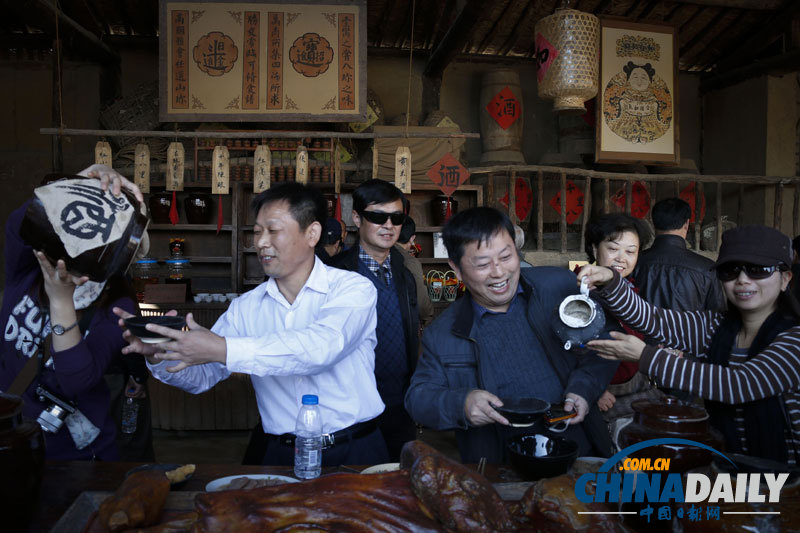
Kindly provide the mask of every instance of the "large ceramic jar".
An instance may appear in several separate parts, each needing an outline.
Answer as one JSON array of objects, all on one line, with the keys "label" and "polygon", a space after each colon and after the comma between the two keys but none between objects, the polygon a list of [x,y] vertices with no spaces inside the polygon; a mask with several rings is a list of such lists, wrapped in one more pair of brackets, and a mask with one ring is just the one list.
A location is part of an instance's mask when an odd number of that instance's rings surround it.
[{"label": "large ceramic jar", "polygon": [[151,217],[153,222],[159,224],[166,224],[170,223],[169,216],[170,210],[172,206],[172,192],[162,192],[160,193],[155,193],[150,195],[149,204]]},{"label": "large ceramic jar", "polygon": [[[458,209],[458,202],[455,198],[444,195],[436,195],[431,201],[431,207],[432,221],[434,226],[443,226],[449,218],[457,213]],[[449,206],[449,215],[448,212],[448,204]]]},{"label": "large ceramic jar", "polygon": [[33,421],[22,418],[23,400],[18,396],[0,393],[0,516],[2,516],[3,530],[10,531],[24,530],[26,523],[32,515],[36,502],[42,476],[42,469],[45,457],[44,438],[39,425]]},{"label": "large ceramic jar", "polygon": [[191,224],[208,224],[212,215],[213,202],[211,196],[205,193],[196,192],[188,195],[184,200],[184,205],[187,221]]},{"label": "large ceramic jar", "polygon": [[[723,440],[720,434],[710,426],[708,413],[701,407],[669,397],[665,397],[658,400],[639,400],[631,404],[634,414],[633,421],[619,432],[617,443],[622,448],[647,440],[661,438],[681,438],[703,443],[717,450],[722,450]],[[712,452],[689,444],[670,444],[666,446],[651,446],[631,455],[638,457],[670,458],[670,472],[685,472],[693,468],[711,464]]]}]

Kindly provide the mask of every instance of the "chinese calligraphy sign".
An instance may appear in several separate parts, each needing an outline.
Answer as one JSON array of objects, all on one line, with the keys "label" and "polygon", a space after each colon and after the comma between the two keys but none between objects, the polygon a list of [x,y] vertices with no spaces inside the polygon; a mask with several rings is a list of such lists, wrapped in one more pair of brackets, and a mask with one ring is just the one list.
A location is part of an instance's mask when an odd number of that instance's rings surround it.
[{"label": "chinese calligraphy sign", "polygon": [[232,120],[237,121],[319,121],[364,122],[367,118],[366,83],[366,0],[300,0],[296,2],[239,2],[234,0],[190,1],[160,0],[161,19],[160,52],[160,118],[164,121]]},{"label": "chinese calligraphy sign", "polygon": [[[571,180],[567,180],[566,185],[566,222],[570,224],[574,223],[584,210],[584,193]],[[552,198],[549,203],[552,208],[560,214],[561,212],[561,193],[560,191]]]},{"label": "chinese calligraphy sign", "polygon": [[492,118],[505,130],[509,127],[521,116],[521,103],[512,92],[510,88],[506,86],[492,98],[486,108]]},{"label": "chinese calligraphy sign", "polygon": [[455,190],[469,178],[469,171],[457,160],[448,152],[428,170],[427,175],[435,185],[439,187],[445,195],[450,196],[455,192]]}]

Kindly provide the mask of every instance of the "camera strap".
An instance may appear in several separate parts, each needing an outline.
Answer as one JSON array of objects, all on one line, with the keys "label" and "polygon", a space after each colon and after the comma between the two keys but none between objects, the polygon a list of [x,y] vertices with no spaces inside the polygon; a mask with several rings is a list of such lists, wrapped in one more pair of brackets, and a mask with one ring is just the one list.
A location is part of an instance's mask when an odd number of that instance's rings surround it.
[{"label": "camera strap", "polygon": [[51,334],[47,334],[42,343],[37,346],[39,348],[35,354],[31,356],[23,368],[18,374],[7,391],[8,394],[22,396],[40,372],[51,356]]}]

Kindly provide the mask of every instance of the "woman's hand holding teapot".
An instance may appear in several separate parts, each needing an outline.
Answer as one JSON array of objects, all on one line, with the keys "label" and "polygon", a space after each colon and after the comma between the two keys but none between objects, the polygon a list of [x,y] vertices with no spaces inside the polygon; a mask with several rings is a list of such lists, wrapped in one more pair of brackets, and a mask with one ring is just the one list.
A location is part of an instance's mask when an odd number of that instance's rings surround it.
[{"label": "woman's hand holding teapot", "polygon": [[585,278],[588,285],[588,289],[591,290],[603,285],[607,283],[613,279],[613,272],[610,268],[593,265],[586,265],[581,267],[577,274],[577,279],[579,286],[584,278]]}]

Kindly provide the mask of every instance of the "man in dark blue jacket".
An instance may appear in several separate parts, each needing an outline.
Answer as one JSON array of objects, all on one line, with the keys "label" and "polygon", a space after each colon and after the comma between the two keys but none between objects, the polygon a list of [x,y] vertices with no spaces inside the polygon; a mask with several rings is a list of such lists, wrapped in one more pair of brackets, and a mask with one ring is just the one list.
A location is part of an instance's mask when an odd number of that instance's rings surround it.
[{"label": "man in dark blue jacket", "polygon": [[415,438],[416,426],[403,405],[404,396],[417,363],[419,338],[419,317],[417,305],[417,290],[414,278],[404,263],[403,255],[394,247],[406,216],[402,191],[387,181],[375,179],[360,184],[353,192],[353,222],[359,229],[359,243],[329,260],[331,266],[360,273],[371,281],[378,291],[375,360],[375,373],[378,391],[386,407],[379,420],[379,426],[393,462],[399,460],[400,451],[404,443]]},{"label": "man in dark blue jacket", "polygon": [[579,444],[579,455],[611,455],[611,442],[595,404],[614,374],[617,364],[590,354],[579,356],[566,350],[551,330],[551,318],[565,296],[578,293],[574,275],[566,269],[546,266],[520,269],[520,259],[515,245],[513,225],[505,214],[489,207],[477,207],[458,213],[445,225],[443,239],[448,252],[450,265],[469,290],[468,294],[450,305],[424,332],[422,354],[405,399],[407,409],[418,423],[439,430],[455,429],[462,462],[477,462],[482,456],[491,462],[504,462],[506,441],[515,434],[532,432],[532,428],[513,428],[495,408],[503,405],[501,399],[535,397],[553,404],[564,403],[564,410],[578,412],[563,435]]}]

